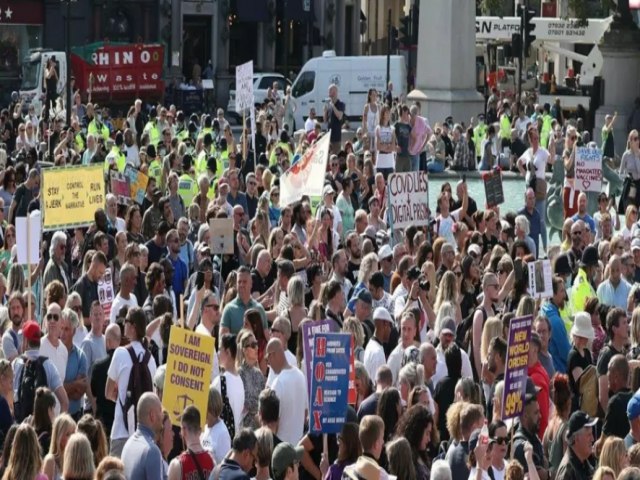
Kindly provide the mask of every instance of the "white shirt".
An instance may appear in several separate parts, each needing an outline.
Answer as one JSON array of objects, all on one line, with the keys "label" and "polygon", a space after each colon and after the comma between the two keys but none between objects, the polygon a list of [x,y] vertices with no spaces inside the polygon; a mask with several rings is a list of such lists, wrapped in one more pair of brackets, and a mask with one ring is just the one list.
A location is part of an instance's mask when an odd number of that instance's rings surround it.
[{"label": "white shirt", "polygon": [[532,161],[536,169],[535,173],[537,178],[545,180],[546,165],[549,159],[550,155],[547,149],[539,146],[534,156],[530,147],[519,159],[519,163],[523,162],[525,167],[528,172],[528,163]]},{"label": "white shirt", "polygon": [[[444,377],[448,375],[448,370],[445,361],[444,353],[441,347],[439,345],[436,349],[437,355],[436,371],[432,378],[434,389]],[[468,377],[472,379],[473,375],[469,358],[467,351],[461,350],[462,364],[462,378]]]},{"label": "white shirt", "polygon": [[[225,371],[222,375],[224,375],[226,380],[226,392],[234,417],[235,427],[235,431],[238,432],[241,430],[241,423],[245,400],[245,394],[244,385],[239,375],[235,374],[235,375]],[[217,376],[212,385],[222,394],[220,382],[220,376]]]},{"label": "white shirt", "polygon": [[[297,359],[295,355],[291,351],[287,349],[285,352],[285,357],[289,365],[294,368],[298,368]],[[269,369],[268,377],[266,383],[266,387],[271,388],[273,382],[277,376],[272,369]]]},{"label": "white shirt", "polygon": [[383,347],[373,336],[365,348],[364,355],[364,365],[366,370],[369,375],[370,379],[374,380],[376,377],[376,373],[379,367],[386,364],[386,360]]},{"label": "white shirt", "polygon": [[139,153],[138,148],[134,143],[132,146],[126,146],[125,144],[126,163],[131,165],[136,168],[140,167]]},{"label": "white shirt", "polygon": [[63,382],[66,374],[66,369],[68,358],[68,351],[65,345],[59,340],[58,348],[53,346],[48,337],[42,337],[39,355],[49,358],[56,368]]},{"label": "white shirt", "polygon": [[460,213],[460,209],[451,212],[446,218],[439,214],[436,220],[437,230],[438,236],[443,237],[446,241],[452,245],[457,245],[453,229],[454,224],[459,221]]},{"label": "white shirt", "polygon": [[297,445],[304,435],[304,428],[306,412],[308,408],[308,400],[307,383],[303,374],[296,368],[284,368],[275,378],[271,388],[275,391],[280,401],[280,412],[277,435],[282,441]]},{"label": "white shirt", "polygon": [[515,121],[515,127],[518,132],[518,136],[521,137],[525,134],[528,127],[528,126],[531,122],[530,118],[525,115],[523,118],[517,117]]},{"label": "white shirt", "polygon": [[126,232],[126,224],[125,220],[119,217],[116,217],[115,220],[109,219],[108,220],[112,227],[116,229],[118,233],[119,232]]},{"label": "white shirt", "polygon": [[314,130],[315,126],[316,120],[309,117],[308,117],[306,121],[305,122],[305,132],[308,133]]},{"label": "white shirt", "polygon": [[400,342],[394,349],[388,357],[387,364],[392,374],[392,385],[396,385],[397,383],[399,371],[401,369],[404,352],[405,349]]},{"label": "white shirt", "polygon": [[231,449],[231,440],[230,435],[226,426],[222,420],[218,419],[217,423],[210,428],[206,424],[200,438],[203,448],[210,453],[213,457],[216,465],[220,464],[226,455]]},{"label": "white shirt", "polygon": [[[213,364],[211,374],[211,382],[213,382],[215,378],[219,375],[220,371],[219,370],[219,363],[217,354],[215,351],[215,346],[214,344],[213,360]],[[206,335],[210,337],[213,337],[211,332],[207,330],[207,328],[201,323],[199,323],[195,330],[195,333]]]},{"label": "white shirt", "polygon": [[122,307],[126,306],[130,309],[134,307],[139,307],[137,299],[134,293],[129,294],[130,298],[128,300],[123,298],[119,292],[114,299],[112,303],[109,320],[111,324],[116,323],[117,315],[122,308]]},{"label": "white shirt", "polygon": [[88,333],[88,331],[84,324],[81,321],[79,325],[76,329],[76,331],[73,338],[73,343],[76,347],[80,348],[83,340],[84,340]]},{"label": "white shirt", "polygon": [[[130,355],[125,347],[118,347],[115,351],[110,365],[108,371],[108,378],[117,383],[118,395],[118,400],[116,404],[114,419],[111,434],[111,440],[126,438],[130,437],[135,432],[136,428],[133,407],[128,411],[128,420],[129,432],[125,427],[123,416],[123,410],[120,405],[125,403],[132,363]],[[142,344],[135,340],[131,344],[137,356],[141,358],[144,351]],[[152,355],[148,363],[148,367],[151,377],[154,377],[156,370],[156,364]]]}]

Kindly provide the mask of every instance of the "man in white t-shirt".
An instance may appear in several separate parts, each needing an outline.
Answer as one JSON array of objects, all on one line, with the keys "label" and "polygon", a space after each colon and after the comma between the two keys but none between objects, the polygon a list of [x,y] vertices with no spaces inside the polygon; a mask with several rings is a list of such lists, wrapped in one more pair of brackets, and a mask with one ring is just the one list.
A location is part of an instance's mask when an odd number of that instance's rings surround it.
[{"label": "man in white t-shirt", "polygon": [[126,306],[130,309],[139,306],[134,292],[137,282],[137,271],[133,264],[125,263],[120,271],[120,289],[113,301],[110,313],[110,323],[116,323],[116,319],[122,307]]},{"label": "man in white t-shirt", "polygon": [[364,352],[364,366],[370,378],[376,378],[376,374],[379,367],[386,364],[386,359],[383,345],[388,342],[394,323],[390,313],[384,307],[379,307],[374,311],[373,318],[375,327],[374,334],[368,343]]},{"label": "man in white t-shirt", "polygon": [[[146,323],[146,317],[142,309],[138,307],[129,310],[125,322],[125,334],[131,341],[127,347],[118,347],[115,351],[107,373],[108,377],[105,389],[105,397],[116,403],[114,419],[111,434],[110,454],[119,458],[127,440],[136,430],[133,407],[126,413],[126,421],[123,406],[126,400],[130,374],[133,365],[129,349],[133,349],[133,353],[137,356],[139,360],[143,361],[146,350],[140,341],[145,337]],[[156,365],[154,358],[150,356],[147,365],[152,379],[155,375]]]},{"label": "man in white t-shirt", "polygon": [[305,133],[307,134],[314,130],[316,122],[316,112],[314,107],[310,108],[309,115],[305,122]]},{"label": "man in white t-shirt", "polygon": [[267,345],[265,356],[270,367],[276,375],[271,387],[276,393],[280,401],[280,418],[277,435],[282,441],[297,445],[304,435],[304,426],[308,408],[307,383],[304,376],[300,370],[289,365],[285,355],[285,348],[279,339],[273,337]]},{"label": "man in white t-shirt", "polygon": [[46,357],[54,364],[61,378],[65,378],[68,355],[68,350],[60,340],[60,331],[59,324],[61,317],[61,307],[56,303],[51,303],[47,308],[46,318],[47,334],[41,341],[40,351],[39,352],[41,356]]},{"label": "man in white t-shirt", "polygon": [[[288,364],[293,368],[297,368],[298,366],[296,356],[287,348],[288,342],[291,335],[291,324],[289,320],[283,317],[276,317],[272,325],[271,332],[271,338],[275,338],[279,339],[282,345],[285,346],[284,350],[284,354]],[[274,370],[270,368],[266,384],[267,387],[271,387],[276,377]],[[299,335],[303,334],[300,330]]]}]

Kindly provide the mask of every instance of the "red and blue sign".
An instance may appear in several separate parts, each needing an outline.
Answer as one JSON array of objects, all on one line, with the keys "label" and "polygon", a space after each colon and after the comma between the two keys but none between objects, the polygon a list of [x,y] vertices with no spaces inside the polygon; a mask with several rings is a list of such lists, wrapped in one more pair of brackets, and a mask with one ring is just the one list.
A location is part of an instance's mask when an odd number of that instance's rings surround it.
[{"label": "red and blue sign", "polygon": [[311,433],[340,433],[342,427],[346,420],[349,385],[349,374],[351,354],[351,335],[347,333],[316,333],[314,337],[314,347],[313,351],[310,405],[311,416],[310,421]]}]

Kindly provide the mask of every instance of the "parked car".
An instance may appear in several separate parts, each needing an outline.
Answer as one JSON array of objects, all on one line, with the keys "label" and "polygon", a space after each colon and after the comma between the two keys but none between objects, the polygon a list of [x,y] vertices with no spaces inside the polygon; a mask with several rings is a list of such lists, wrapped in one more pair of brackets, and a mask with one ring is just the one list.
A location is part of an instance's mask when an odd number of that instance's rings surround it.
[{"label": "parked car", "polygon": [[[291,82],[281,74],[272,72],[266,72],[264,73],[254,73],[253,77],[254,101],[256,105],[263,103],[266,98],[268,89],[272,86],[274,82],[278,82],[278,90],[282,96],[284,94],[286,87],[291,85]],[[227,107],[227,115],[237,120],[242,119],[235,109],[235,81],[231,86],[229,93],[229,99]]]}]

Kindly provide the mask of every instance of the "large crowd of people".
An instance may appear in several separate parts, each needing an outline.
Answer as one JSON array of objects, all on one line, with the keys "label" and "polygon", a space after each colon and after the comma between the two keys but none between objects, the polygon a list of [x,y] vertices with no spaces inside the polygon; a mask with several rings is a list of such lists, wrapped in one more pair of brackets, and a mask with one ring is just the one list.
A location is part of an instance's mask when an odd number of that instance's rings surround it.
[{"label": "large crowd of people", "polygon": [[[245,127],[237,138],[222,109],[209,116],[134,101],[119,131],[106,108],[82,102],[80,91],[75,97],[69,126],[52,110],[50,123],[15,99],[0,115],[0,289],[2,338],[0,368],[0,469],[3,480],[272,479],[524,480],[640,480],[640,298],[640,231],[635,203],[628,202],[623,223],[606,193],[599,196],[599,212],[587,212],[587,197],[575,182],[575,147],[591,142],[582,120],[554,106],[512,101],[496,91],[488,100],[486,112],[466,124],[448,118],[431,126],[418,103],[402,103],[387,93],[370,90],[360,124],[348,123],[338,86],[329,86],[327,102],[295,130],[293,123],[294,100],[274,85],[256,112],[256,132]],[[46,167],[103,164],[107,199],[90,226],[43,233],[39,265],[20,265],[17,256],[16,219],[41,208],[40,182]],[[465,180],[443,185],[426,224],[389,230],[387,179],[394,172],[494,169],[497,165],[523,174],[521,208],[512,213],[470,197]],[[315,434],[309,428],[310,399],[302,327],[322,320],[353,337],[356,401],[348,406],[340,434]],[[187,405],[175,426],[163,402],[170,332],[179,325],[215,339],[206,412]],[[291,204],[280,204],[280,178],[325,134],[331,138],[322,198],[303,196]],[[533,320],[522,409],[515,419],[505,414],[504,395],[510,321],[529,314]],[[560,160],[565,168],[564,223],[561,245],[547,239],[545,173]],[[142,204],[110,192],[110,175],[130,166],[149,177]],[[529,290],[529,262],[550,260],[552,295],[546,299]],[[638,132],[632,129],[619,173],[640,179]],[[233,254],[217,253],[211,220],[232,219]],[[112,282],[115,296],[108,310],[98,291],[98,282]],[[605,156],[613,157],[613,116],[603,130]]]}]

